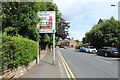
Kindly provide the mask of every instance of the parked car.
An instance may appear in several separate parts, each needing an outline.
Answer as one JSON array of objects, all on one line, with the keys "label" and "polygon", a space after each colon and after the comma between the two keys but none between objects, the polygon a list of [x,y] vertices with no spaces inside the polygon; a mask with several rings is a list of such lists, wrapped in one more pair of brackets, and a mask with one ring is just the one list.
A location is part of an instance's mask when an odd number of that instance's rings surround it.
[{"label": "parked car", "polygon": [[64,45],[64,49],[67,49],[66,45],[65,47]]},{"label": "parked car", "polygon": [[97,54],[100,55],[107,56],[105,57],[110,56],[120,56],[120,50],[117,49],[119,48],[111,47],[103,47],[102,49],[98,49],[98,50]]},{"label": "parked car", "polygon": [[56,46],[56,48],[59,48],[59,46]]},{"label": "parked car", "polygon": [[85,52],[86,51],[86,47],[80,47],[79,51],[81,52]]},{"label": "parked car", "polygon": [[96,53],[97,51],[95,47],[91,46],[87,46],[86,48],[86,52],[91,53]]}]

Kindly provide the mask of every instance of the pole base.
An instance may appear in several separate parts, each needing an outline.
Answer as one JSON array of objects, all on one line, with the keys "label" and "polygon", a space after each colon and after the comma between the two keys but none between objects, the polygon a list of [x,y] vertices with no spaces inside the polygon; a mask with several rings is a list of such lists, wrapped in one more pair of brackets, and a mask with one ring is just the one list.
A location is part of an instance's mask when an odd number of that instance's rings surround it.
[{"label": "pole base", "polygon": [[56,62],[52,62],[52,65],[56,64],[54,63]]}]

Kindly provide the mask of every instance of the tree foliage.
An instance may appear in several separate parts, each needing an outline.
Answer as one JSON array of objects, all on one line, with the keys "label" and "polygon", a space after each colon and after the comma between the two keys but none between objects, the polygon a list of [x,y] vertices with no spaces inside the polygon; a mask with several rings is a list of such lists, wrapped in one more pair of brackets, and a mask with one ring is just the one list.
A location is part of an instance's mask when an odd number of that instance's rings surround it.
[{"label": "tree foliage", "polygon": [[[28,38],[36,41],[37,39],[38,41],[39,36],[38,32],[36,30],[36,24],[38,23],[39,19],[37,16],[37,12],[39,11],[38,6],[37,7],[36,3],[32,2],[34,3],[24,2],[6,2],[2,3],[2,9],[3,7],[2,11],[3,13],[2,17],[2,21],[3,25],[2,24],[3,32],[4,32],[7,27],[12,27],[14,28],[14,32],[15,30],[16,28],[16,32],[24,37],[28,37]],[[13,31],[11,30],[6,34],[11,35],[12,32],[13,34]]]},{"label": "tree foliage", "polygon": [[106,20],[106,21],[100,24],[98,24],[94,26],[93,27],[90,31],[86,33],[84,39],[83,37],[83,42],[86,43],[90,43],[90,45],[92,45],[98,48],[100,48],[104,46],[112,46],[112,42],[113,43],[119,44],[120,42],[120,22],[116,20],[112,17],[112,18],[109,19],[111,20]]},{"label": "tree foliage", "polygon": [[70,23],[69,22],[65,22],[67,21],[62,18],[60,13],[58,13],[58,20],[59,20],[57,24],[57,30],[56,35],[58,36],[58,40],[59,38],[63,39],[67,38],[68,34],[69,36],[68,32],[68,28],[70,28]]}]

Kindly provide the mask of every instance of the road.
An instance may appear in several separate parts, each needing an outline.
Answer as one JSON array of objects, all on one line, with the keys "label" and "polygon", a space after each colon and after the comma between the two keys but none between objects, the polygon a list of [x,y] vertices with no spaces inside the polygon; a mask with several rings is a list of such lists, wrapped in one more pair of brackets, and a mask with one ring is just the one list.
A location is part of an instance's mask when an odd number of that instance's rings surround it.
[{"label": "road", "polygon": [[77,78],[118,78],[118,62],[119,58],[115,58],[107,57],[100,56],[93,54],[88,53],[80,52],[74,49],[65,49],[61,48],[59,49],[62,55],[68,64],[73,73],[76,79]]}]

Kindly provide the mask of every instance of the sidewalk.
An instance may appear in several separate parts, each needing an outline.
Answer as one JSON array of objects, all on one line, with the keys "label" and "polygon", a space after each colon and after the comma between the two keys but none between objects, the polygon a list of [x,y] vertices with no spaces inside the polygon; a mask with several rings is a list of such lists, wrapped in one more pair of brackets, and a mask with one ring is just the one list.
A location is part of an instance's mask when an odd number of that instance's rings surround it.
[{"label": "sidewalk", "polygon": [[54,65],[52,65],[52,53],[47,54],[41,61],[40,59],[40,64],[37,64],[34,66],[21,77],[22,78],[67,78],[66,74],[64,70],[63,66],[58,53],[58,51],[56,48],[56,60]]}]

